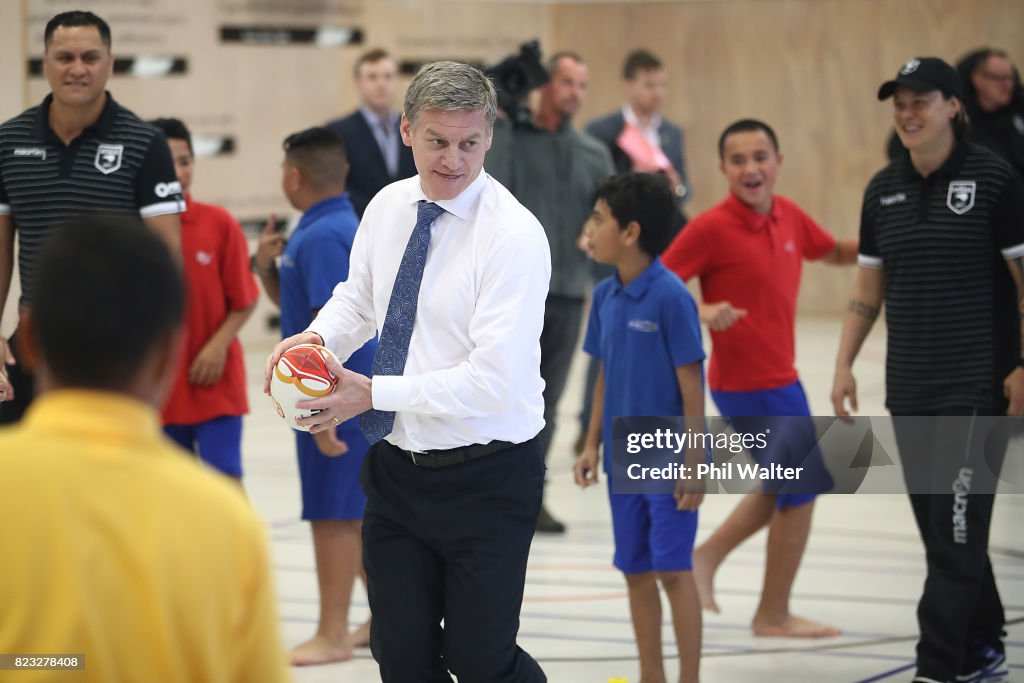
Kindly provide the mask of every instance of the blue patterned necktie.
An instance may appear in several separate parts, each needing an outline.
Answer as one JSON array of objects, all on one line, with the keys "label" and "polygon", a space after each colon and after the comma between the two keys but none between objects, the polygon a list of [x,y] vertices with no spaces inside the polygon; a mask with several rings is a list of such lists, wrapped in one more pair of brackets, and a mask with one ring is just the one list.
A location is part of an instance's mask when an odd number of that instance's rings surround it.
[{"label": "blue patterned necktie", "polygon": [[[393,376],[402,375],[407,361],[410,340],[416,317],[418,297],[430,240],[430,227],[445,210],[436,204],[420,201],[417,213],[417,219],[398,270],[372,365],[372,376],[384,375]],[[393,411],[370,409],[360,418],[360,428],[371,445],[380,440],[391,432],[394,426],[395,415]]]}]

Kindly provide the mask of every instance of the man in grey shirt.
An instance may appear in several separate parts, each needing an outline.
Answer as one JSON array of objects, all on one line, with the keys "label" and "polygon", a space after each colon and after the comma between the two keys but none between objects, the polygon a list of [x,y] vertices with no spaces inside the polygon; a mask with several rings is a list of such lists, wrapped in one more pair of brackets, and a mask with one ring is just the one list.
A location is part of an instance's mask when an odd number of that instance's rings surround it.
[{"label": "man in grey shirt", "polygon": [[[541,338],[541,374],[544,380],[545,426],[541,434],[543,448],[546,456],[554,432],[556,407],[564,388],[578,340],[584,302],[592,286],[591,267],[587,257],[577,245],[579,236],[592,211],[594,190],[599,182],[615,172],[607,146],[571,126],[571,117],[579,110],[586,92],[588,71],[581,57],[571,52],[558,52],[548,62],[550,81],[540,89],[539,106],[531,122],[514,128],[508,119],[501,119],[495,123],[492,147],[488,154],[486,169],[538,218],[548,237],[552,262],[552,275]],[[565,525],[553,518],[544,507],[537,524],[538,532],[564,533]]]}]

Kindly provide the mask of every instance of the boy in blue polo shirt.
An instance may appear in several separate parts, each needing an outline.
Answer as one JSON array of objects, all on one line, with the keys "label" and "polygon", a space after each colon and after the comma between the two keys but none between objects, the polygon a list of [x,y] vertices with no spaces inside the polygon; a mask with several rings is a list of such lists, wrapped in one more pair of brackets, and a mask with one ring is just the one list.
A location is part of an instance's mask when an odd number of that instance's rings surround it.
[{"label": "boy in blue polo shirt", "polygon": [[[597,482],[598,445],[605,443],[605,472],[611,474],[609,454],[613,419],[620,416],[686,416],[688,428],[703,431],[704,395],[702,364],[704,357],[697,306],[680,279],[664,267],[657,256],[671,240],[675,207],[673,195],[663,177],[649,174],[627,174],[607,179],[597,189],[594,210],[586,227],[586,238],[594,260],[615,266],[617,273],[596,285],[583,349],[601,362],[584,450],[574,468],[575,482],[584,488]],[[680,659],[679,683],[698,682],[702,624],[699,598],[690,568],[697,523],[697,510],[704,493],[686,489],[680,481],[674,494],[610,494],[615,547],[614,564],[625,575],[640,663],[640,678],[644,681],[666,681],[662,657],[659,581],[669,600]],[[687,461],[705,458],[702,451],[687,453]]]},{"label": "boy in blue polo shirt", "polygon": [[[288,241],[274,229],[274,220],[268,221],[251,262],[270,298],[280,306],[283,339],[304,330],[330,298],[335,286],[349,276],[349,257],[359,222],[345,188],[349,158],[343,140],[326,128],[316,127],[292,134],[285,139],[281,186],[288,203],[303,215]],[[331,429],[314,434],[295,430],[302,501],[302,519],[311,523],[321,610],[316,635],[291,650],[292,665],[317,665],[353,659],[353,648],[368,645],[369,622],[349,633],[349,611],[355,577],[364,579],[361,533],[366,498],[359,484],[359,472],[369,447],[355,417]],[[372,340],[351,355],[344,364],[346,368],[369,376],[377,341]]]}]

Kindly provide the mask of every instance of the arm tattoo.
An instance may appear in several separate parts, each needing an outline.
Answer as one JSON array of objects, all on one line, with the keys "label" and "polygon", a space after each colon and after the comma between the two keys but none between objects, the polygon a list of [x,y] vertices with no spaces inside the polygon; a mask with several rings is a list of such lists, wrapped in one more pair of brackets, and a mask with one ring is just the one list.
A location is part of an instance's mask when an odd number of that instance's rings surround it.
[{"label": "arm tattoo", "polygon": [[881,308],[872,306],[860,301],[850,300],[848,307],[848,311],[872,321],[876,319],[879,313],[880,309]]}]

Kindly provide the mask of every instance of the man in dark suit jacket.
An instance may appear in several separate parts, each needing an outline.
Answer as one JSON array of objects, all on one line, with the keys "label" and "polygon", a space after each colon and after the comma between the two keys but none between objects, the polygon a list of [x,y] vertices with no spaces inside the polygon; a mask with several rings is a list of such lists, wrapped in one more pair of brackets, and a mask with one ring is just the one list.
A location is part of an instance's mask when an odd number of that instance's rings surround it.
[{"label": "man in dark suit jacket", "polygon": [[368,203],[379,190],[390,183],[413,176],[416,172],[410,148],[402,144],[399,129],[400,114],[393,106],[397,89],[397,63],[387,52],[381,49],[375,49],[361,55],[356,62],[354,69],[355,82],[362,101],[358,109],[346,117],[329,122],[326,126],[343,138],[347,149],[350,167],[346,187],[357,215],[361,217]]},{"label": "man in dark suit jacket", "polygon": [[[647,50],[638,50],[628,54],[623,67],[623,76],[627,102],[623,108],[593,121],[587,126],[586,131],[609,147],[617,172],[663,172],[669,179],[681,204],[689,198],[690,186],[686,171],[683,133],[680,127],[661,117],[659,113],[666,92],[667,76],[660,60]],[[644,148],[645,141],[653,149]]]}]

